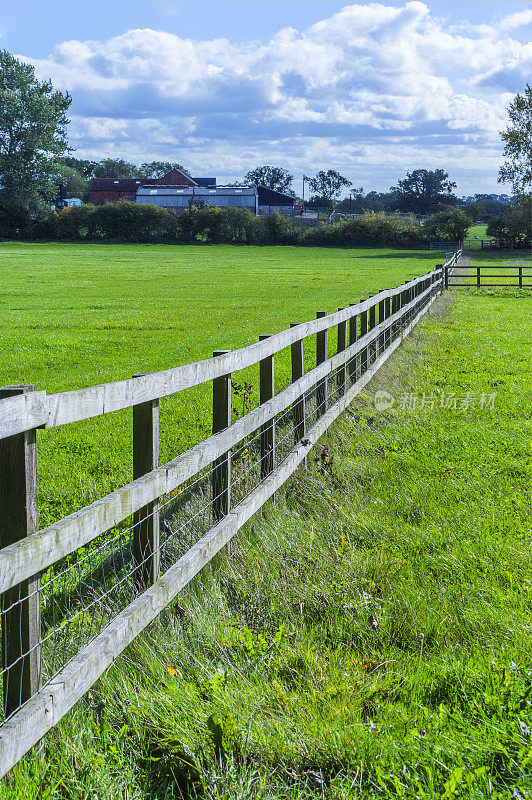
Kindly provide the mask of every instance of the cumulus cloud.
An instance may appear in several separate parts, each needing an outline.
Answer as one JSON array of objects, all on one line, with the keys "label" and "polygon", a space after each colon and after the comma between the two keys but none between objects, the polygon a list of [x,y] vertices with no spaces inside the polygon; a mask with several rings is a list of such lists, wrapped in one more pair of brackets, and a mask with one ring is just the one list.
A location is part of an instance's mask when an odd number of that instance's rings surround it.
[{"label": "cumulus cloud", "polygon": [[276,161],[297,172],[334,166],[355,178],[387,165],[390,172],[383,189],[407,169],[418,166],[461,164],[463,170],[497,168],[499,149],[497,132],[505,125],[507,94],[521,89],[532,66],[532,45],[524,45],[508,36],[512,30],[532,22],[532,9],[505,16],[496,27],[487,25],[459,31],[434,18],[427,3],[411,0],[402,4],[353,3],[306,29],[283,28],[269,42],[233,44],[224,39],[197,41],[153,29],[134,29],[104,41],[71,41],[60,43],[46,59],[32,60],[40,76],[73,94],[71,140],[79,153],[94,156],[113,154],[139,161],[154,157],[176,158],[195,170],[235,179],[254,164]]}]

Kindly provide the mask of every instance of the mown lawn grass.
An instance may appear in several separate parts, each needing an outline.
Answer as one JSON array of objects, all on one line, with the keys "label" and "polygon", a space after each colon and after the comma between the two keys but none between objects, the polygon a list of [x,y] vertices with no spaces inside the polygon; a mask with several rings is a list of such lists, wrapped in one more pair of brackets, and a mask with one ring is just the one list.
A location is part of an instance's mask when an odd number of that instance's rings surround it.
[{"label": "mown lawn grass", "polygon": [[[510,290],[469,292],[451,292],[390,360],[388,367],[316,448],[307,466],[269,508],[242,532],[231,557],[220,556],[128,651],[46,741],[44,765],[24,762],[0,788],[0,797],[95,798],[271,798],[442,798],[526,798],[532,793],[532,630],[530,361],[532,294]],[[379,413],[372,400],[376,389],[387,389],[395,402]],[[320,469],[319,453],[327,446],[333,469]]]},{"label": "mown lawn grass", "polygon": [[[2,242],[0,248],[0,385],[28,383],[52,393],[130,377],[137,372],[160,370],[210,357],[215,349],[234,349],[257,341],[259,334],[279,332],[293,322],[309,319],[319,310],[331,311],[429,270],[439,260],[434,253],[413,251],[269,247],[70,244],[33,244]],[[130,410],[61,429],[39,433],[40,508],[43,526],[132,479]],[[210,385],[161,401],[161,458],[166,461],[210,434],[211,413]],[[276,359],[277,390],[289,382],[289,356],[286,352]],[[258,389],[258,368],[236,378],[250,380],[255,400]],[[307,348],[307,366],[312,366],[313,352],[311,342]]]}]

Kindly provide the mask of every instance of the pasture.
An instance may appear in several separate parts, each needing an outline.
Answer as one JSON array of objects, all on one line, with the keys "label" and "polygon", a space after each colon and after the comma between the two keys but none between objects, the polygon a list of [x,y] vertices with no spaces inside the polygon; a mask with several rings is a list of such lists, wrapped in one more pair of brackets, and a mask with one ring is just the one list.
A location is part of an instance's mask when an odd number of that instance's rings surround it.
[{"label": "pasture", "polygon": [[472,225],[468,230],[463,243],[464,249],[469,250],[480,250],[481,246],[481,240],[487,241],[487,227],[486,223],[481,225]]},{"label": "pasture", "polygon": [[[330,311],[427,271],[438,261],[437,255],[425,251],[355,250],[283,247],[90,245],[1,243],[0,248],[0,384],[29,383],[53,393],[130,377],[136,372],[155,371],[210,357],[215,349],[234,349],[257,340],[259,334],[279,332],[293,322],[311,319],[319,309]],[[41,527],[106,493],[131,479],[131,412],[118,412],[110,416],[38,434]],[[161,460],[168,460],[210,433],[211,401],[206,387],[161,401]],[[239,375],[250,384],[249,394],[233,397],[237,413],[258,394],[257,369]],[[277,390],[289,383],[289,357],[275,359]],[[312,365],[315,352],[306,352],[307,363]],[[331,353],[336,345],[330,337]]]},{"label": "pasture", "polygon": [[470,287],[476,285],[477,279],[477,268],[480,268],[480,279],[481,287],[490,288],[498,288],[497,284],[510,287],[518,287],[520,271],[523,291],[530,290],[532,283],[532,254],[524,250],[518,250],[510,251],[506,250],[494,251],[477,249],[471,252],[471,259],[469,267],[456,267],[451,277],[451,285],[455,288],[461,285]]},{"label": "pasture", "polygon": [[[529,532],[532,525],[529,394],[532,299],[528,293],[506,290],[449,291],[319,445],[305,470],[241,534],[229,559],[223,553],[131,647],[45,741],[46,765],[26,759],[0,787],[0,797],[93,798],[140,800],[185,797],[286,800],[381,798],[495,800],[527,796],[532,790],[530,775],[531,614]],[[383,387],[395,398],[392,407],[377,412],[371,396]],[[324,469],[320,451],[327,454],[329,468]]]}]

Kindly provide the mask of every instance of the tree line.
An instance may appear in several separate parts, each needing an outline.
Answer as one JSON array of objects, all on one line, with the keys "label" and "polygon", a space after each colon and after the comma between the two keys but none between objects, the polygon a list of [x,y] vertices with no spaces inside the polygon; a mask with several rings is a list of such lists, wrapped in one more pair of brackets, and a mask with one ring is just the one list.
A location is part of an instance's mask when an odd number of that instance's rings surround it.
[{"label": "tree line", "polygon": [[[22,235],[29,233],[45,219],[57,194],[57,181],[66,185],[67,195],[87,199],[89,177],[116,178],[157,178],[174,168],[188,172],[182,164],[154,160],[137,166],[121,159],[105,158],[97,162],[73,156],[67,140],[68,112],[71,102],[70,94],[54,90],[50,81],[38,81],[33,66],[20,61],[3,49],[0,53],[0,235],[8,236],[17,231]],[[354,183],[334,169],[320,170],[313,178],[305,176],[304,181],[314,193],[306,203],[311,207],[338,208],[356,213],[401,211],[424,215],[456,210],[459,202],[452,191],[456,186],[445,170],[414,169],[386,193],[364,192],[362,188],[351,189]],[[499,172],[499,181],[510,181],[517,197],[515,209],[502,209],[487,195],[477,195],[471,211],[473,216],[490,217],[493,225],[504,233],[523,216],[520,212],[532,182],[532,88],[527,84],[523,95],[518,94],[509,106],[509,126],[502,134],[505,160]],[[247,172],[243,182],[258,184],[293,195],[293,175],[282,167],[264,165]],[[349,190],[349,197],[339,202],[343,190]]]}]

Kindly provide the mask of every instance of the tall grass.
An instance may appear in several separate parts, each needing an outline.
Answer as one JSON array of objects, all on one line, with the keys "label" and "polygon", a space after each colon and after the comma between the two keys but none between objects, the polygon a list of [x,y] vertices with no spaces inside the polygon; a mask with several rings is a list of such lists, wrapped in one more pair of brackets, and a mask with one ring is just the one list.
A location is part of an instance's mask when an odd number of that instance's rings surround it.
[{"label": "tall grass", "polygon": [[[531,651],[532,569],[530,556],[531,496],[529,373],[531,295],[506,290],[449,295],[394,355],[385,370],[328,434],[284,492],[243,530],[229,555],[222,553],[124,655],[46,740],[43,764],[26,759],[0,787],[0,797],[73,798],[292,798],[525,798],[531,794],[532,664]],[[385,389],[396,399],[389,409],[378,412],[372,399],[376,389]],[[481,407],[481,394],[494,398]]]}]

